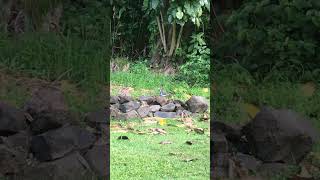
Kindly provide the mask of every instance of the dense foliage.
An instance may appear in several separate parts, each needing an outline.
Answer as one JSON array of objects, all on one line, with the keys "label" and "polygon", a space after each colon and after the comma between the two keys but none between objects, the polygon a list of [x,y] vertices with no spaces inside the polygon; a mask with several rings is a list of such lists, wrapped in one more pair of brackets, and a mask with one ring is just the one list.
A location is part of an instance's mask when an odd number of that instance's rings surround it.
[{"label": "dense foliage", "polygon": [[85,3],[81,1],[66,1],[64,4],[64,13],[62,17],[61,24],[63,26],[62,30],[65,35],[75,35],[83,39],[90,40],[106,41],[110,41],[110,22],[111,10],[109,0],[99,0],[95,1],[86,1]]},{"label": "dense foliage", "polygon": [[269,73],[276,72],[285,73],[285,77],[289,77],[295,79],[320,77],[319,51],[320,45],[320,1],[316,0],[248,0],[243,4],[241,8],[235,11],[225,19],[218,19],[224,21],[226,31],[221,39],[214,44],[215,48],[214,54],[217,61],[225,63],[234,63],[235,60],[252,73],[260,77],[267,77]]},{"label": "dense foliage", "polygon": [[203,85],[208,84],[209,80],[208,76],[210,59],[208,57],[209,50],[206,46],[204,34],[208,28],[209,22],[209,17],[210,5],[208,0],[193,0],[183,1],[169,0],[163,1],[155,0],[131,1],[123,0],[114,2],[113,6],[113,47],[114,57],[125,56],[132,60],[147,59],[147,64],[154,68],[166,69],[167,67],[176,68],[179,79],[194,85]]},{"label": "dense foliage", "polygon": [[192,37],[191,44],[188,48],[188,52],[186,56],[187,60],[185,64],[183,64],[180,68],[181,72],[179,76],[180,77],[188,82],[192,85],[197,84],[205,85],[209,81],[210,65],[210,53],[210,49],[208,48],[204,39],[204,34],[202,33],[198,33],[200,34],[194,34]]},{"label": "dense foliage", "polygon": [[136,57],[142,54],[142,50],[143,51],[149,38],[149,34],[146,27],[147,27],[149,21],[149,17],[145,16],[142,8],[143,0],[130,1],[126,0],[119,0],[113,2],[112,27],[112,35],[113,53],[117,56],[123,56]]}]

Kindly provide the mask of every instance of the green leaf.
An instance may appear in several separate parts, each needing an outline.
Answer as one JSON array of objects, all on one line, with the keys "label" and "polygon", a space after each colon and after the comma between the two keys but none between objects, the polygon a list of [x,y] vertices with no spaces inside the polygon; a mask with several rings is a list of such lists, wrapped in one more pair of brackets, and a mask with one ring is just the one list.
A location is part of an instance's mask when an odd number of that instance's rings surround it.
[{"label": "green leaf", "polygon": [[176,14],[176,16],[180,21],[183,17],[184,13],[182,11],[178,11]]},{"label": "green leaf", "polygon": [[151,3],[151,7],[152,9],[156,9],[159,5],[160,1],[158,0],[152,0]]},{"label": "green leaf", "polygon": [[143,10],[144,10],[148,9],[149,5],[149,0],[144,0],[143,3]]}]

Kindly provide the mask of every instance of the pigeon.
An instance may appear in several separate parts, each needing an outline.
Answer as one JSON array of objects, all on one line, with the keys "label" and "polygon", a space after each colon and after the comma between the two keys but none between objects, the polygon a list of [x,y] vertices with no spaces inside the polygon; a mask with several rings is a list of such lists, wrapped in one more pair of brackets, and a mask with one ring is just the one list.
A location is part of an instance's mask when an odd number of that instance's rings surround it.
[{"label": "pigeon", "polygon": [[164,97],[168,95],[163,89],[161,86],[160,91],[160,96]]}]

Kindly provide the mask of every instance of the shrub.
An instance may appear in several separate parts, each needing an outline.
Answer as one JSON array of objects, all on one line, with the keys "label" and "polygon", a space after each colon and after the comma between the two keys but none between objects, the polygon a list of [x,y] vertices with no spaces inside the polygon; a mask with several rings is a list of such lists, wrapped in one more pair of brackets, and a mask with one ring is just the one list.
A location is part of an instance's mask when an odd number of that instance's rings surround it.
[{"label": "shrub", "polygon": [[199,33],[192,35],[191,45],[188,48],[186,58],[186,63],[181,66],[180,69],[180,73],[178,77],[186,82],[191,85],[208,85],[209,81],[210,61],[210,50],[207,46],[203,36],[205,35],[203,33]]},{"label": "shrub", "polygon": [[319,40],[320,36],[319,27],[320,29],[320,1],[316,0],[250,0],[245,2],[241,8],[230,15],[225,22],[227,31],[219,42],[215,44],[215,57],[219,60],[225,62],[230,62],[230,57],[237,59],[241,65],[248,69],[250,72],[265,75],[270,72],[276,70],[290,70],[292,78],[298,78],[306,72],[311,72],[312,76],[320,76],[319,52],[320,42]]}]

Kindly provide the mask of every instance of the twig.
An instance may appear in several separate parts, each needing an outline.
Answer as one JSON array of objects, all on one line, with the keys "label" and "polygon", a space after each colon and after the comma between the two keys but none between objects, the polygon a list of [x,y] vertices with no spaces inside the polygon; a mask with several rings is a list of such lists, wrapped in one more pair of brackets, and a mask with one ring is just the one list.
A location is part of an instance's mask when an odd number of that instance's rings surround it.
[{"label": "twig", "polygon": [[222,32],[225,33],[225,30],[224,29],[218,20],[217,15],[213,7],[213,4],[212,6],[212,10],[217,23]]}]

